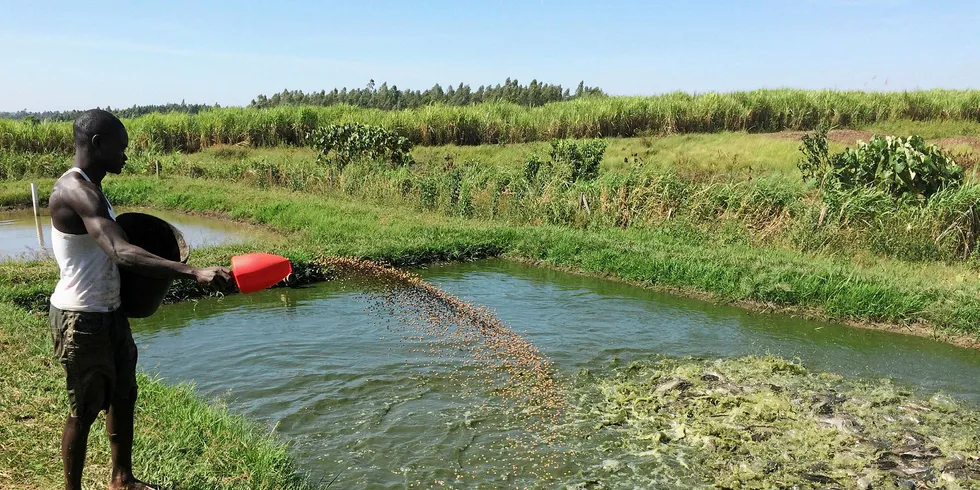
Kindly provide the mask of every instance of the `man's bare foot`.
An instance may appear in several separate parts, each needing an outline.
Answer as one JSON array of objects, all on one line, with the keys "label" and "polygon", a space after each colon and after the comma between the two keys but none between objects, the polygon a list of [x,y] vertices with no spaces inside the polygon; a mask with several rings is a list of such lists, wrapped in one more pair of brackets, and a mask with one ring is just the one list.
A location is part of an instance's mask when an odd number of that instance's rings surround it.
[{"label": "man's bare foot", "polygon": [[132,478],[124,482],[120,481],[114,481],[109,484],[109,490],[159,490],[160,487]]}]

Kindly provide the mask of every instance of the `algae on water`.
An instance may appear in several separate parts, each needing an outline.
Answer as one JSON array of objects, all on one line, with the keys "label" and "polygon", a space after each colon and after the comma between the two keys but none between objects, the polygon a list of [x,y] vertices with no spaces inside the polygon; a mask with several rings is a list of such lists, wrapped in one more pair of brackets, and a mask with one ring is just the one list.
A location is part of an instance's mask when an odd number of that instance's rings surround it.
[{"label": "algae on water", "polygon": [[[850,382],[837,375],[811,373],[798,363],[771,356],[742,358],[713,361],[667,359],[648,363],[632,363],[609,379],[589,380],[576,408],[578,428],[606,436],[605,452],[627,454],[639,461],[657,462],[660,480],[723,488],[934,488],[955,489],[980,488],[980,412],[940,393],[925,400],[886,381]],[[600,475],[589,486],[604,486]]]}]

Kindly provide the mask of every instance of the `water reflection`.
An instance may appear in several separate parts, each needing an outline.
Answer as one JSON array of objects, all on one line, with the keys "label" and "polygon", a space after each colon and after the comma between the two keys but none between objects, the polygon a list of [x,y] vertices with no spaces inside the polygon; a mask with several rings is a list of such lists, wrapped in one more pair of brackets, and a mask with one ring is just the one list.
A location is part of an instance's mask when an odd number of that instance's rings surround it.
[{"label": "water reflection", "polygon": [[[0,212],[0,260],[14,259],[19,260],[43,259],[54,257],[50,247],[51,225],[50,216],[34,216],[32,210],[27,210]],[[234,222],[164,211],[136,209],[119,209],[119,213],[135,211],[151,214],[167,221],[180,230],[191,249],[230,243],[240,243],[248,240],[249,236],[243,230],[242,225]]]}]

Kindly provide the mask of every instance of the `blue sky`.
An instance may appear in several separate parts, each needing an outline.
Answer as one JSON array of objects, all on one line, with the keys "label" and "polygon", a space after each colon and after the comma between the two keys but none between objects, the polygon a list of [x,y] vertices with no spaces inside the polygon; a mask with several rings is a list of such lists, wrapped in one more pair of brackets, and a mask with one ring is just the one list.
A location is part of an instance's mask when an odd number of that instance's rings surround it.
[{"label": "blue sky", "polygon": [[511,76],[525,83],[533,79],[574,87],[580,79],[614,94],[654,94],[677,90],[696,92],[778,87],[895,90],[923,88],[980,88],[980,1],[837,0],[615,1],[594,2],[533,0],[524,2],[484,1],[348,2],[270,1],[34,2],[0,0],[0,111],[76,109],[185,101],[243,106],[260,93],[269,94],[287,88],[307,91],[343,87],[364,87],[371,78],[404,88],[428,88],[435,84],[496,84]]}]

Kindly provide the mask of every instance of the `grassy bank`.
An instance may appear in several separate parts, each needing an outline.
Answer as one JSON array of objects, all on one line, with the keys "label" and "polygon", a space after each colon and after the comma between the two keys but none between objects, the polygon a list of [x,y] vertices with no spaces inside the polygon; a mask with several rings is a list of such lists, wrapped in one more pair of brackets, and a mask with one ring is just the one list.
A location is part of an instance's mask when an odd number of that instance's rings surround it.
[{"label": "grassy bank", "polygon": [[[277,189],[262,190],[208,181],[182,179],[120,178],[107,185],[108,196],[119,205],[148,206],[194,212],[214,212],[267,225],[288,236],[288,243],[270,248],[302,262],[313,259],[317,254],[351,256],[388,262],[401,267],[441,260],[454,260],[503,255],[591,273],[608,275],[650,286],[704,293],[727,302],[755,302],[777,308],[804,308],[838,319],[862,322],[920,323],[937,327],[946,333],[975,334],[980,313],[980,280],[966,264],[929,261],[909,262],[872,255],[829,256],[758,246],[738,232],[711,234],[680,220],[649,228],[573,228],[549,225],[519,225],[415,211],[409,208],[363,204],[338,194],[319,196]],[[44,299],[44,290],[21,278],[3,292],[1,299],[29,307]],[[0,205],[26,198],[26,186],[21,183],[0,184]],[[230,249],[199,258],[205,261],[221,261]]]},{"label": "grassy bank", "polygon": [[[878,123],[897,121],[980,121],[980,90],[938,90],[903,92],[851,92],[778,89],[743,92],[694,94],[674,93],[649,97],[618,97],[586,98],[531,108],[501,102],[468,106],[433,106],[401,111],[387,111],[341,106],[319,107],[282,107],[270,109],[224,108],[193,115],[173,113],[163,115],[153,114],[126,121],[134,148],[192,152],[211,145],[245,143],[256,146],[301,145],[310,129],[332,123],[359,122],[389,127],[419,145],[514,143],[562,138],[629,137],[647,134],[702,133],[725,131],[773,132],[785,130],[811,130],[822,120],[842,127],[859,128]],[[20,152],[66,152],[71,150],[71,123],[29,123],[0,120],[0,148]]]},{"label": "grassy bank", "polygon": [[[744,179],[765,174],[778,174],[797,179],[799,174],[796,164],[802,131],[758,134],[726,131],[724,132],[624,138],[607,138],[609,145],[603,157],[602,170],[606,172],[627,171],[632,157],[640,158],[649,168],[663,171],[672,170],[681,176],[700,179],[721,177]],[[215,174],[225,177],[233,176],[234,168],[257,171],[262,169],[259,164],[288,174],[290,169],[301,170],[315,165],[314,150],[300,147],[254,147],[220,144],[192,153],[179,153],[164,151],[131,151],[125,172],[135,175],[155,174],[157,161],[163,175]],[[928,143],[941,145],[972,168],[980,157],[980,122],[950,121],[895,121],[871,126],[862,130],[835,130],[830,132],[831,150],[838,151],[861,140],[868,141],[872,135],[922,135]],[[417,146],[411,151],[415,161],[426,166],[442,166],[448,157],[457,162],[477,162],[489,167],[519,169],[529,154],[547,155],[550,141],[497,145],[465,145]],[[0,180],[13,180],[31,177],[57,177],[71,164],[71,152],[38,153],[9,151],[0,146]]]},{"label": "grassy bank", "polygon": [[[508,145],[417,147],[413,150],[414,166],[397,168],[362,162],[338,170],[317,162],[315,152],[301,148],[250,148],[219,145],[194,154],[167,153],[136,154],[127,164],[126,175],[155,175],[204,178],[262,188],[279,188],[313,193],[340,192],[357,199],[469,218],[499,221],[512,225],[550,224],[589,229],[610,228],[645,229],[658,227],[668,221],[679,221],[700,229],[709,236],[732,237],[758,245],[819,254],[868,254],[913,261],[977,261],[977,226],[975,204],[980,193],[975,176],[980,153],[980,138],[939,136],[980,130],[980,123],[928,123],[911,124],[909,128],[935,136],[929,142],[945,145],[966,170],[966,185],[937,195],[927,204],[900,202],[880,193],[860,191],[826,200],[802,181],[797,166],[800,133],[763,134],[729,133],[610,139],[594,181],[570,182],[548,166],[551,143],[538,142]],[[9,154],[0,160],[0,178],[55,177],[64,171],[71,161],[66,157]],[[873,132],[839,131],[831,133],[831,150],[836,151],[872,136]],[[533,162],[542,169],[529,174]]]}]

